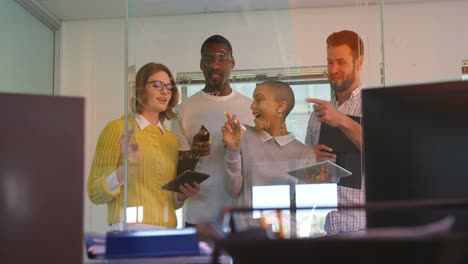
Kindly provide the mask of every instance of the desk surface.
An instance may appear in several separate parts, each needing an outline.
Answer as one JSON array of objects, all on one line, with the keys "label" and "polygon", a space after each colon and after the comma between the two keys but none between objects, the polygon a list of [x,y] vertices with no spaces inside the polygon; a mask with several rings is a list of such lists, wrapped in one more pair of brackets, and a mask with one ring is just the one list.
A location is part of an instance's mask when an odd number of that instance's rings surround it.
[{"label": "desk surface", "polygon": [[341,264],[351,262],[358,262],[362,264],[372,263],[387,264],[413,264],[417,263],[434,264],[448,263],[455,264],[468,263],[468,234],[455,234],[450,236],[415,239],[363,239],[329,238],[309,239],[277,240],[223,240],[217,244],[232,256],[234,263],[240,264],[253,263],[302,263],[306,262],[323,263],[334,263]]},{"label": "desk surface", "polygon": [[[179,256],[177,257],[171,257],[149,258],[144,258],[122,259],[96,259],[98,260],[85,259],[84,264],[204,264],[208,264],[212,263],[211,256]],[[232,262],[230,257],[224,255],[219,258],[219,264],[231,264]]]}]

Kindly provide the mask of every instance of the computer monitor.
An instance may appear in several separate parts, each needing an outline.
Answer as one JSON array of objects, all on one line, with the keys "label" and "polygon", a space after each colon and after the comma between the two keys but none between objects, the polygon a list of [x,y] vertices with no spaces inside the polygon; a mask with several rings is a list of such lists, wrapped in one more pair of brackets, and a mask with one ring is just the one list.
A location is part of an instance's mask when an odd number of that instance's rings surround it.
[{"label": "computer monitor", "polygon": [[84,157],[84,100],[80,98],[34,95],[0,94],[0,111],[2,115],[2,125],[0,129],[0,253],[0,262],[24,264],[29,263],[42,263],[57,264],[61,263],[82,264],[83,252],[83,229]]},{"label": "computer monitor", "polygon": [[[404,200],[414,200],[459,199],[468,198],[468,82],[458,81],[368,89],[362,91],[363,128],[363,165],[366,184],[366,202]],[[388,211],[367,211],[368,227],[395,226],[410,226],[429,223],[449,215],[455,216],[455,230],[468,230],[468,208],[457,208],[427,209],[415,208],[408,210]]]}]

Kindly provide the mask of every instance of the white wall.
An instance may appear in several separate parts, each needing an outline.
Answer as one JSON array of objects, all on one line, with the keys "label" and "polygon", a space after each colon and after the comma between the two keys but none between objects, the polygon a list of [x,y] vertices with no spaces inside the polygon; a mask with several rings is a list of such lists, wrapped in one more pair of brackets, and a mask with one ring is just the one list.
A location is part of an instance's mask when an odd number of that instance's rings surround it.
[{"label": "white wall", "polygon": [[416,83],[449,80],[461,80],[461,61],[468,58],[468,31],[466,27],[466,14],[468,10],[468,1],[462,1],[453,1],[406,5],[390,5],[385,8],[385,34],[387,78],[388,84],[393,85],[408,83]]},{"label": "white wall", "polygon": [[[220,34],[228,38],[233,46],[237,70],[250,69],[281,68],[308,66],[326,65],[325,48],[325,39],[331,32],[347,28],[352,28],[367,38],[369,53],[369,68],[378,70],[369,70],[365,73],[373,83],[379,84],[378,69],[378,62],[374,68],[375,61],[380,61],[380,50],[379,13],[375,7],[356,8],[333,8],[317,10],[289,10],[215,14],[142,18],[135,21],[130,28],[135,34],[135,41],[131,43],[131,56],[137,65],[141,65],[150,60],[156,60],[168,64],[175,72],[200,71],[199,66],[200,47],[203,41],[212,34]],[[328,25],[326,21],[332,19],[334,22]]]},{"label": "white wall", "polygon": [[[222,34],[232,42],[237,69],[255,69],[326,65],[325,39],[332,32],[347,28],[358,32],[364,39],[366,51],[363,78],[368,87],[378,86],[380,82],[381,44],[379,6],[364,7],[350,7],[234,13],[155,17],[131,19],[130,23],[129,64],[136,64],[138,68],[148,61],[158,61],[167,65],[175,72],[199,71],[199,51],[202,42],[211,34]],[[468,0],[438,3],[385,5],[385,36],[387,84],[414,83],[452,79],[461,79],[461,59],[468,59],[468,33],[460,31],[464,24],[465,12],[468,8]],[[86,96],[86,172],[88,172],[97,138],[104,125],[110,120],[120,117],[123,113],[124,91],[124,20],[65,21],[63,28],[63,94]],[[105,231],[106,213],[103,206],[93,206],[86,199],[85,230]]]}]

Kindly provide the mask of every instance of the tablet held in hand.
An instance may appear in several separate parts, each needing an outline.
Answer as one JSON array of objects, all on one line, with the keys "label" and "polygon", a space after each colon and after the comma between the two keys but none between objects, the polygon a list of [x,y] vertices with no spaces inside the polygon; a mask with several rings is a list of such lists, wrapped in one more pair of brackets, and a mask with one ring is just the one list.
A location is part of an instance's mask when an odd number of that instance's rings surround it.
[{"label": "tablet held in hand", "polygon": [[288,173],[298,179],[300,183],[338,183],[342,177],[346,177],[351,175],[352,173],[349,171],[330,161],[326,160],[327,161],[320,162],[304,167],[298,168],[288,171]]},{"label": "tablet held in hand", "polygon": [[210,175],[208,174],[198,172],[189,170],[186,170],[174,179],[163,186],[162,185],[162,189],[171,191],[176,192],[182,192],[179,190],[179,186],[183,185],[186,183],[193,185],[194,181],[200,183],[207,179]]}]

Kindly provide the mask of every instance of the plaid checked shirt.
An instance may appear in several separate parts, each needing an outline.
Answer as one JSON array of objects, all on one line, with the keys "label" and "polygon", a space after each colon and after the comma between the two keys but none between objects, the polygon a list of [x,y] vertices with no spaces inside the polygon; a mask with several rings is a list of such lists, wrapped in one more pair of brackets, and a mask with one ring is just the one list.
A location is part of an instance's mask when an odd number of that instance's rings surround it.
[{"label": "plaid checked shirt", "polygon": [[[365,229],[366,223],[366,217],[365,210],[343,210],[341,211],[333,211],[328,214],[326,218],[325,229],[328,235],[334,235],[343,232],[350,232]],[[363,88],[363,84],[353,91],[350,98],[341,105],[340,106],[333,92],[331,102],[339,112],[349,115],[362,117],[361,104],[361,91]],[[365,188],[364,175],[362,175],[362,184],[360,190],[342,186],[338,186],[337,190],[338,194],[338,206],[342,205],[365,204]],[[309,120],[305,142],[306,145],[313,147],[318,144],[320,129],[321,124],[314,113],[312,113]]]}]

